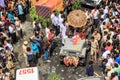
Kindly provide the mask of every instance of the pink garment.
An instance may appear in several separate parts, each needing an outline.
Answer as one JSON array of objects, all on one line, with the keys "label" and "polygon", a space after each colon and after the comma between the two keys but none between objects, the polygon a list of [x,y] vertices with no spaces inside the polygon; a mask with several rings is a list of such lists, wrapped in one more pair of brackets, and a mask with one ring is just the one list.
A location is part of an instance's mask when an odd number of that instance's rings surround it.
[{"label": "pink garment", "polygon": [[4,0],[0,0],[0,6],[2,7],[6,7],[5,2],[4,4]]},{"label": "pink garment", "polygon": [[31,52],[27,52],[27,55],[33,55],[33,53]]},{"label": "pink garment", "polygon": [[114,27],[117,27],[119,25],[116,23],[115,22]]},{"label": "pink garment", "polygon": [[119,80],[118,76],[116,76],[111,80]]}]

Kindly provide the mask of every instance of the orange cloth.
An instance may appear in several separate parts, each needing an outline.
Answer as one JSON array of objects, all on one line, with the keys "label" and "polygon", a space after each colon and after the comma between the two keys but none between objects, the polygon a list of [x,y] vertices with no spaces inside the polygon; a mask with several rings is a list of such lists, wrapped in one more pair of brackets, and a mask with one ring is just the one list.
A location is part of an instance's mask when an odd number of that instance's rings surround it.
[{"label": "orange cloth", "polygon": [[[37,7],[38,6],[42,6],[40,5],[44,6],[49,7],[51,11],[53,11],[57,9],[61,11],[63,10],[63,0],[39,0],[38,2],[32,1]],[[35,3],[36,3],[37,4],[35,4]]]},{"label": "orange cloth", "polygon": [[111,45],[106,47],[107,49],[107,50],[111,51],[113,48],[113,46]]}]

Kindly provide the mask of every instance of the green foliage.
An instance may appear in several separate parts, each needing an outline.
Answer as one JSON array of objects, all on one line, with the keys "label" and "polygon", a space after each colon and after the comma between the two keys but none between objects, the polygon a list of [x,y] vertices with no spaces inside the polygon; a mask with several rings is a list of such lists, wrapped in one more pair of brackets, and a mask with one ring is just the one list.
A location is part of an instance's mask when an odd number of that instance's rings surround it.
[{"label": "green foliage", "polygon": [[81,0],[76,0],[74,4],[72,4],[72,10],[80,9],[81,7]]},{"label": "green foliage", "polygon": [[37,16],[35,7],[31,7],[33,8],[30,8],[29,12],[30,10],[30,17],[33,22],[34,18],[38,18],[38,14]]},{"label": "green foliage", "polygon": [[62,77],[58,75],[54,74],[56,73],[51,73],[47,80],[62,80]]},{"label": "green foliage", "polygon": [[48,23],[49,26],[52,26],[52,23],[50,18],[46,18],[42,16],[39,16],[37,15],[35,7],[31,7],[33,8],[30,8],[30,18],[33,22],[34,18],[38,18],[37,19],[41,24],[43,27],[46,27]]},{"label": "green foliage", "polygon": [[60,14],[60,10],[56,9],[55,12],[58,14]]}]

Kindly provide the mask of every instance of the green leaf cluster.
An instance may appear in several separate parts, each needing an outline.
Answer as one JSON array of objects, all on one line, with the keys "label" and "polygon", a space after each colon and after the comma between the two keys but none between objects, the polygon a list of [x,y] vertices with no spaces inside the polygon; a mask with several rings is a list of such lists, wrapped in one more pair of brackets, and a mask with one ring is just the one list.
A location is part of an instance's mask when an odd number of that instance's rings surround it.
[{"label": "green leaf cluster", "polygon": [[62,77],[58,75],[55,73],[51,73],[47,80],[62,80]]},{"label": "green leaf cluster", "polygon": [[35,7],[31,7],[33,8],[30,8],[30,18],[33,22],[34,18],[38,18],[37,19],[41,24],[44,28],[45,27],[48,25],[48,26],[52,26],[52,23],[50,18],[42,17],[44,16],[39,16],[37,15]]},{"label": "green leaf cluster", "polygon": [[56,9],[55,12],[58,14],[60,14],[60,10]]},{"label": "green leaf cluster", "polygon": [[34,18],[38,18],[38,15],[37,15],[35,7],[33,7],[29,9],[30,13],[30,18],[33,22]]},{"label": "green leaf cluster", "polygon": [[75,2],[76,3],[72,4],[72,10],[76,10],[81,8],[81,0],[75,0]]}]

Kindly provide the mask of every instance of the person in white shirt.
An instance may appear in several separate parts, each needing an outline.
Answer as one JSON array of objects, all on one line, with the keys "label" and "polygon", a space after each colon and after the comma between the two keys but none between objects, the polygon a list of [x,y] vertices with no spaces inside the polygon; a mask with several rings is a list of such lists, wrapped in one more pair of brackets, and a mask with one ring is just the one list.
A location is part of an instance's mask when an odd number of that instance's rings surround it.
[{"label": "person in white shirt", "polygon": [[108,50],[106,51],[102,54],[102,59],[104,59],[102,60],[107,59],[107,55],[110,54],[110,51]]},{"label": "person in white shirt", "polygon": [[60,31],[62,39],[62,44],[64,45],[65,38],[67,37],[66,34],[67,26],[66,28],[65,22],[64,20],[63,24],[60,25]]},{"label": "person in white shirt", "polygon": [[52,19],[54,20],[52,21],[54,26],[58,26],[59,22],[59,18],[57,13],[55,13],[55,15]]},{"label": "person in white shirt", "polygon": [[12,41],[13,45],[14,44],[17,42],[16,29],[15,24],[14,26],[13,24],[9,26],[9,31]]},{"label": "person in white shirt", "polygon": [[104,19],[105,15],[102,11],[101,14],[100,18],[103,19]]},{"label": "person in white shirt", "polygon": [[99,11],[96,7],[92,10],[91,14],[93,19],[93,24],[95,27],[96,29],[98,27],[99,19],[98,21],[99,15]]},{"label": "person in white shirt", "polygon": [[60,32],[59,27],[59,18],[57,13],[55,13],[55,16],[53,18],[53,22],[55,33],[56,36],[58,36]]},{"label": "person in white shirt", "polygon": [[104,15],[108,14],[109,10],[108,12],[109,9],[108,6],[106,6],[103,12],[104,12]]},{"label": "person in white shirt", "polygon": [[50,33],[50,29],[48,25],[45,29],[45,31],[47,39],[48,39],[48,34]]},{"label": "person in white shirt", "polygon": [[17,32],[17,36],[22,40],[23,36],[22,25],[19,19],[17,17],[15,20],[15,24]]},{"label": "person in white shirt", "polygon": [[35,24],[37,20],[37,18],[34,18],[34,20],[32,24],[34,29],[35,25]]},{"label": "person in white shirt", "polygon": [[111,59],[111,54],[108,54],[107,57],[108,61],[106,65],[113,67],[114,67],[114,62],[112,58]]},{"label": "person in white shirt", "polygon": [[58,25],[60,26],[63,22],[64,20],[64,16],[62,14],[60,18],[59,16],[59,21]]},{"label": "person in white shirt", "polygon": [[55,16],[55,12],[54,10],[50,17],[53,24],[53,19]]},{"label": "person in white shirt", "polygon": [[108,22],[110,21],[108,13],[107,15],[106,13],[105,18],[103,22],[107,23]]}]

